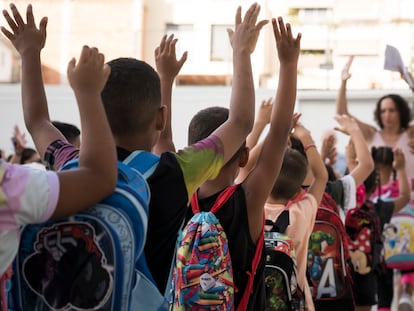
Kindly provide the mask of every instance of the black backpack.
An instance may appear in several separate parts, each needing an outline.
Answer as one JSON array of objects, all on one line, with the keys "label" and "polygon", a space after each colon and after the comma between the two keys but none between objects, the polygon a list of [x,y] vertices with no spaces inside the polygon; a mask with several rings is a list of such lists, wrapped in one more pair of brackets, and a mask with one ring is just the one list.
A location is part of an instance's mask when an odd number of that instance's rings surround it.
[{"label": "black backpack", "polygon": [[270,219],[266,219],[266,226],[272,226],[272,230],[264,232],[265,250],[266,259],[265,272],[266,300],[266,310],[291,311],[305,310],[305,299],[303,289],[300,288],[297,282],[297,267],[293,242],[285,232],[290,222],[289,217],[289,211],[287,207],[274,222]]}]

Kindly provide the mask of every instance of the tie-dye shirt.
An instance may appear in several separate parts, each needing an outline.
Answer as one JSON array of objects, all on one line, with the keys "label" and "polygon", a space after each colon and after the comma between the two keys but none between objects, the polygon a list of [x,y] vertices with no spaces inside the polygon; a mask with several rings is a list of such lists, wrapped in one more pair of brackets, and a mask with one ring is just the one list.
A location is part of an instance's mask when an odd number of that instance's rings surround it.
[{"label": "tie-dye shirt", "polygon": [[19,243],[19,226],[27,224],[45,222],[53,213],[57,205],[59,190],[59,181],[56,172],[41,170],[25,166],[15,164],[11,164],[0,160],[0,277],[12,262],[17,252]]},{"label": "tie-dye shirt", "polygon": [[[185,217],[189,200],[198,187],[207,180],[214,179],[218,174],[223,164],[224,151],[222,143],[217,136],[212,136],[175,153],[166,152],[161,155],[159,163],[153,174],[148,179],[151,195],[147,240],[145,248],[146,259],[151,272],[161,292],[164,292],[168,278],[178,232]],[[77,149],[73,146],[62,141],[56,141],[48,147],[46,160],[51,167],[58,169],[69,160],[77,157]],[[121,148],[117,148],[119,161],[124,160],[131,152]]]}]

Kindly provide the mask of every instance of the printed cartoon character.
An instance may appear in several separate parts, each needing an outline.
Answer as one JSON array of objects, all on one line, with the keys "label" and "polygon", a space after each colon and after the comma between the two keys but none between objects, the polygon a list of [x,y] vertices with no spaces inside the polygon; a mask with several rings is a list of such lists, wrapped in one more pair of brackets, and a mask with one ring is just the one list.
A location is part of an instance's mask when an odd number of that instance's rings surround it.
[{"label": "printed cartoon character", "polygon": [[354,270],[356,272],[363,275],[367,274],[371,271],[371,267],[368,264],[368,260],[367,255],[363,252],[361,250],[357,249],[357,250],[350,251],[350,255]]},{"label": "printed cartoon character", "polygon": [[384,240],[385,257],[388,257],[395,254],[398,254],[400,249],[400,243],[399,238],[397,234],[398,229],[397,228],[394,224],[387,224],[384,230],[385,242]]},{"label": "printed cartoon character", "polygon": [[400,222],[399,227],[398,233],[399,239],[401,244],[400,253],[413,253],[414,251],[414,243],[410,243],[410,241],[414,241],[414,229],[413,229],[411,224],[407,222]]}]

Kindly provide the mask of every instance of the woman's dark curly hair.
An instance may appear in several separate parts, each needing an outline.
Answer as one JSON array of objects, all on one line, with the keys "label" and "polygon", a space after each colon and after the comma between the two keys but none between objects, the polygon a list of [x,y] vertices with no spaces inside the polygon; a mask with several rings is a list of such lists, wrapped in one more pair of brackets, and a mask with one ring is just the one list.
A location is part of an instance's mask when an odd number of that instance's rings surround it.
[{"label": "woman's dark curly hair", "polygon": [[400,127],[403,129],[407,129],[412,118],[411,111],[408,103],[404,98],[399,95],[395,94],[389,94],[383,96],[377,101],[376,108],[374,112],[374,118],[380,128],[383,129],[383,124],[381,120],[381,102],[385,99],[389,98],[395,103],[395,107],[399,113],[400,119]]}]

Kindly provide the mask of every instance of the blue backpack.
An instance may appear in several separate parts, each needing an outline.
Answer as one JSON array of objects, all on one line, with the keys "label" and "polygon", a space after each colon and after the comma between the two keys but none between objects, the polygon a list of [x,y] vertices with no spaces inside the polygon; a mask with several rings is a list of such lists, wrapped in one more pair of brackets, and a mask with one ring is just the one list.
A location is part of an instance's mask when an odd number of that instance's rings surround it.
[{"label": "blue backpack", "polygon": [[[118,181],[114,193],[99,203],[75,215],[35,225],[24,226],[21,230],[21,243],[18,254],[14,263],[8,302],[9,310],[105,310],[109,311],[122,310],[167,310],[166,299],[158,290],[149,270],[143,252],[146,239],[150,193],[146,178],[152,174],[158,164],[159,157],[147,152],[135,151],[123,162],[118,162]],[[78,160],[72,160],[61,169],[65,170],[77,168]]]}]

